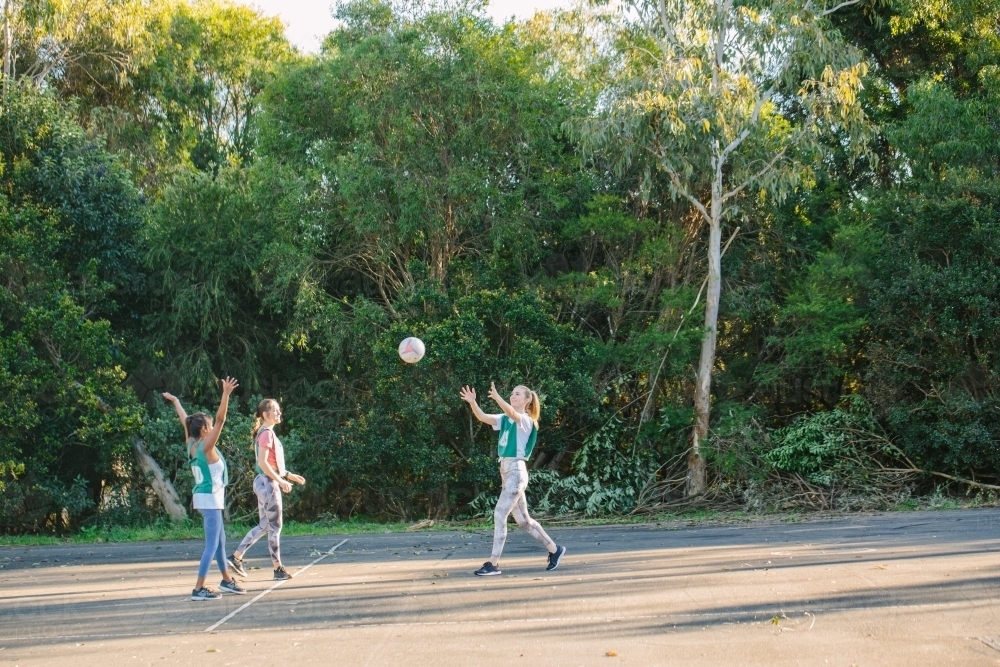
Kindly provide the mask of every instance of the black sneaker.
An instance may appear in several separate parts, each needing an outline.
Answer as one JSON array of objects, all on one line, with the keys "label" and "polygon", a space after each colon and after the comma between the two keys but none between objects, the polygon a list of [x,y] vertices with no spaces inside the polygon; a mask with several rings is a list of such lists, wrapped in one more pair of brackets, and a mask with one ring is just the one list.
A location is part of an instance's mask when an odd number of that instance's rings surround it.
[{"label": "black sneaker", "polygon": [[546,570],[550,571],[555,569],[558,567],[562,557],[566,551],[566,547],[557,545],[557,549],[555,553],[550,553],[548,557],[548,563]]},{"label": "black sneaker", "polygon": [[202,588],[193,590],[190,598],[195,601],[212,600],[219,599],[221,596],[217,593],[203,586]]},{"label": "black sneaker", "polygon": [[237,558],[234,554],[227,561],[228,568],[232,570],[241,577],[247,578],[248,574],[245,568],[244,562],[241,558]]},{"label": "black sneaker", "polygon": [[247,591],[239,585],[235,579],[228,581],[223,580],[219,585],[220,592],[241,595],[245,595]]},{"label": "black sneaker", "polygon": [[280,566],[274,570],[273,579],[278,581],[291,579],[294,576],[286,570],[283,566]]},{"label": "black sneaker", "polygon": [[498,575],[502,574],[501,570],[496,566],[491,563],[492,562],[486,561],[480,569],[475,571],[474,574],[478,576],[491,576]]}]

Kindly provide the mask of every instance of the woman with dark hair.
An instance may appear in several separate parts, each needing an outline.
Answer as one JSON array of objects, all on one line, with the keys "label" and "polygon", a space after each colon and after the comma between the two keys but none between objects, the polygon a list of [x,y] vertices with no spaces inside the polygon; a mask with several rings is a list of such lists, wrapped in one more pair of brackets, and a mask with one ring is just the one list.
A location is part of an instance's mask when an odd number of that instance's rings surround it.
[{"label": "woman with dark hair", "polygon": [[229,574],[225,552],[225,534],[222,515],[225,504],[225,487],[228,483],[228,474],[226,462],[216,446],[227,416],[229,397],[238,384],[235,379],[228,377],[223,381],[222,397],[214,422],[210,416],[201,412],[188,416],[178,398],[169,393],[163,393],[163,398],[172,403],[184,427],[186,447],[195,484],[193,491],[193,507],[203,515],[206,543],[200,562],[197,580],[190,599],[197,601],[218,599],[220,595],[205,586],[205,580],[214,554],[223,579],[219,587],[222,592],[242,595],[247,592]]},{"label": "woman with dark hair", "polygon": [[274,432],[274,427],[281,422],[282,413],[277,400],[267,398],[261,401],[258,406],[252,432],[255,455],[255,469],[258,473],[254,480],[253,488],[258,500],[259,523],[248,532],[231,558],[230,565],[240,576],[247,577],[243,557],[246,551],[266,532],[268,547],[274,570],[273,580],[289,580],[292,576],[282,565],[280,551],[280,535],[283,524],[282,493],[291,492],[291,481],[302,486],[306,482],[302,476],[286,471],[283,444]]}]

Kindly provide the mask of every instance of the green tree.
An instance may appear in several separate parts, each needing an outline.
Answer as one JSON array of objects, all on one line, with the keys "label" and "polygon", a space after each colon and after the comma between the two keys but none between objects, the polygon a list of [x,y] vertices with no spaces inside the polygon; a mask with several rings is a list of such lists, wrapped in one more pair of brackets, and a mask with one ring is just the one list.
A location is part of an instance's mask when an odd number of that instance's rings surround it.
[{"label": "green tree", "polygon": [[[261,209],[280,211],[274,252],[260,273],[268,308],[279,308],[290,321],[283,334],[289,353],[307,361],[310,381],[298,399],[314,407],[298,414],[297,426],[317,439],[312,461],[326,461],[316,473],[349,510],[355,503],[394,512],[453,512],[480,493],[495,475],[488,464],[489,434],[470,431],[456,393],[460,382],[485,382],[487,370],[500,382],[535,382],[548,395],[549,453],[569,448],[593,406],[585,371],[595,356],[571,326],[562,325],[529,286],[564,222],[580,214],[590,183],[560,125],[592,91],[554,66],[538,31],[495,27],[485,16],[468,10],[403,12],[384,4],[348,3],[338,9],[344,26],[328,37],[323,57],[291,67],[265,93],[260,159],[253,170],[270,173],[284,203]],[[393,349],[406,332],[422,335],[432,351],[416,368],[402,367]]]},{"label": "green tree", "polygon": [[[280,346],[281,334],[287,320],[264,305],[278,296],[268,294],[268,264],[282,262],[290,221],[282,216],[279,194],[290,195],[282,182],[271,179],[266,168],[224,167],[216,176],[202,172],[185,172],[175,177],[152,207],[149,224],[144,231],[145,265],[149,273],[143,343],[147,362],[155,372],[175,383],[175,390],[200,397],[204,391],[216,394],[214,378],[229,374],[239,378],[246,390],[257,391],[269,385],[273,370],[288,365],[282,376],[295,374]],[[284,265],[287,270],[295,271],[294,265]]]},{"label": "green tree", "polygon": [[961,99],[942,82],[920,82],[908,87],[907,100],[912,110],[905,120],[889,128],[889,135],[911,177],[890,190],[877,193],[860,209],[866,223],[885,235],[887,249],[873,261],[873,281],[869,284],[871,340],[866,353],[869,358],[866,395],[915,459],[927,467],[939,467],[964,474],[994,474],[997,464],[996,397],[1000,367],[993,335],[1000,313],[999,276],[996,269],[1000,174],[1000,150],[993,117],[992,91]]},{"label": "green tree", "polygon": [[113,78],[122,79],[131,68],[133,39],[143,7],[141,0],[81,0],[74,2],[61,2],[53,0],[5,0],[3,4],[3,90],[5,95],[16,80],[24,79],[39,87],[75,78],[93,77],[97,72],[110,73]]},{"label": "green tree", "polygon": [[8,1],[10,43],[7,82],[22,78],[55,90],[64,98],[75,100],[82,123],[91,131],[106,136],[109,147],[118,152],[144,184],[159,187],[165,183],[179,165],[212,171],[227,163],[251,159],[256,145],[252,120],[258,108],[256,98],[275,72],[295,57],[278,18],[262,16],[251,8],[225,0],[113,0],[66,2]]},{"label": "green tree", "polygon": [[139,196],[125,169],[88,137],[54,97],[20,86],[10,91],[0,113],[0,290],[0,390],[6,408],[0,422],[0,459],[3,463],[3,529],[14,530],[60,528],[102,500],[104,492],[126,479],[132,435],[139,429],[141,411],[132,392],[124,386],[126,371],[122,331],[111,325],[128,326],[136,296],[118,285],[136,284],[137,234],[141,221]]},{"label": "green tree", "polygon": [[822,135],[833,132],[857,138],[844,140],[856,151],[862,150],[865,120],[856,95],[866,68],[858,54],[830,28],[828,16],[841,6],[858,4],[850,1],[834,6],[789,0],[737,6],[730,0],[705,0],[701,2],[639,2],[627,4],[612,22],[613,37],[621,50],[621,68],[608,83],[607,112],[577,124],[577,132],[592,149],[616,153],[620,165],[648,155],[652,164],[647,179],[666,178],[675,195],[689,202],[708,226],[708,277],[705,298],[705,329],[694,394],[696,421],[692,431],[687,493],[697,495],[706,489],[706,468],[700,445],[708,435],[712,376],[715,367],[721,285],[722,224],[736,215],[740,195],[764,193],[778,200],[811,178],[811,171],[826,150]]}]

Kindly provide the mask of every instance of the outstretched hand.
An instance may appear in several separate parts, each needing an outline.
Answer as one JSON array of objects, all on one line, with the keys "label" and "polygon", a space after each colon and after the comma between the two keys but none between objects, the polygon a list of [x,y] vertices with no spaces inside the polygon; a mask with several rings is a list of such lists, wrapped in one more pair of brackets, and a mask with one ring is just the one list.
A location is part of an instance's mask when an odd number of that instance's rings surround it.
[{"label": "outstretched hand", "polygon": [[491,382],[491,385],[489,395],[490,398],[498,402],[503,401],[503,399],[500,395],[495,386],[495,383]]},{"label": "outstretched hand", "polygon": [[163,391],[162,396],[166,401],[171,402],[173,403],[178,401],[177,397],[172,394],[168,392],[164,392]]},{"label": "outstretched hand", "polygon": [[232,393],[233,390],[239,386],[238,382],[236,379],[227,376],[225,380],[223,380],[222,384],[223,392],[222,392],[225,397]]},{"label": "outstretched hand", "polygon": [[472,405],[476,403],[477,397],[475,389],[467,385],[460,390],[460,396],[462,400]]}]

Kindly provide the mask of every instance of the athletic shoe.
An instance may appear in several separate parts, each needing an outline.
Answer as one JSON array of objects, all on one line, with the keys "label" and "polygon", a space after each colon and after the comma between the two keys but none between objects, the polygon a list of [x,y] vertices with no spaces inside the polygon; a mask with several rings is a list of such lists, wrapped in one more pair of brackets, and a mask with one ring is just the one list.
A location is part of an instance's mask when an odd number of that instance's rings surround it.
[{"label": "athletic shoe", "polygon": [[293,578],[293,575],[286,570],[283,566],[279,566],[274,572],[273,579],[278,581],[283,580],[287,580]]},{"label": "athletic shoe", "polygon": [[475,575],[480,576],[491,576],[498,575],[502,574],[501,570],[491,563],[492,562],[486,561],[480,569],[474,572]]},{"label": "athletic shoe", "polygon": [[558,567],[562,557],[566,551],[566,547],[557,545],[557,549],[555,553],[550,553],[548,557],[548,563],[546,570],[550,571],[555,569]]},{"label": "athletic shoe", "polygon": [[223,580],[219,585],[220,592],[241,595],[245,595],[247,591],[239,585],[235,579],[228,581]]},{"label": "athletic shoe", "polygon": [[212,600],[219,599],[221,595],[203,586],[202,588],[193,590],[190,598],[195,601]]},{"label": "athletic shoe", "polygon": [[228,568],[232,570],[241,577],[246,578],[248,577],[244,562],[241,558],[237,558],[234,554],[227,561]]}]

